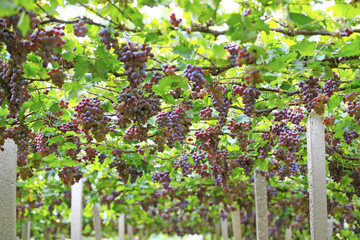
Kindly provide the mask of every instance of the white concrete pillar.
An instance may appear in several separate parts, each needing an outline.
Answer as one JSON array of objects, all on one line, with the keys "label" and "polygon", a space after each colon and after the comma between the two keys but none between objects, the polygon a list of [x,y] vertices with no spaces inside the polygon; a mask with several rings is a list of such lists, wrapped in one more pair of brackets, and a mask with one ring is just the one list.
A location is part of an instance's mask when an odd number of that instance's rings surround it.
[{"label": "white concrete pillar", "polygon": [[0,179],[0,236],[4,239],[16,239],[16,180],[17,158],[17,147],[13,140],[6,139],[3,147],[6,151],[0,151],[0,172],[1,170]]},{"label": "white concrete pillar", "polygon": [[125,215],[126,214],[122,213],[120,215],[119,213],[118,224],[118,229],[119,239],[121,240],[125,240]]},{"label": "white concrete pillar", "polygon": [[232,219],[232,224],[234,240],[240,240],[242,239],[241,230],[241,225],[240,210],[241,209],[237,208],[234,211],[233,210],[231,215]]},{"label": "white concrete pillar", "polygon": [[227,218],[225,219],[221,218],[221,231],[223,240],[228,240],[228,225]]},{"label": "white concrete pillar", "polygon": [[206,240],[206,233],[203,233],[202,237],[203,235],[203,240]]},{"label": "white concrete pillar", "polygon": [[95,203],[93,209],[93,222],[95,233],[95,240],[101,240],[101,226],[100,209],[100,205],[99,203]]},{"label": "white concrete pillar", "polygon": [[289,227],[287,229],[286,227],[285,236],[285,240],[292,240],[292,229],[293,228]]},{"label": "white concrete pillar", "polygon": [[72,187],[71,198],[71,239],[74,240],[81,240],[82,238],[82,212],[83,192],[83,179],[80,179],[79,182],[75,183]]},{"label": "white concrete pillar", "polygon": [[332,216],[329,220],[328,218],[328,238],[326,239],[330,240],[332,239],[333,229],[333,222],[334,220]]},{"label": "white concrete pillar", "polygon": [[261,173],[257,170],[256,169],[254,174],[255,182],[255,197],[256,219],[256,224],[257,240],[268,240],[268,216],[267,195],[267,186],[266,177],[262,176]]},{"label": "white concrete pillar", "polygon": [[215,228],[216,240],[220,240],[220,223],[216,223],[215,226]]},{"label": "white concrete pillar", "polygon": [[60,234],[60,238],[61,240],[65,240],[65,235],[64,234]]},{"label": "white concrete pillar", "polygon": [[30,240],[30,221],[26,221],[26,222],[22,224],[22,240]]},{"label": "white concrete pillar", "polygon": [[307,144],[308,166],[309,197],[310,199],[309,203],[310,213],[310,231],[312,240],[327,240],[327,209],[326,186],[326,173],[325,150],[325,129],[322,121],[322,117],[313,112],[308,116],[307,123]]},{"label": "white concrete pillar", "polygon": [[128,223],[126,226],[127,226],[127,228],[128,240],[133,240],[133,229],[132,225]]}]

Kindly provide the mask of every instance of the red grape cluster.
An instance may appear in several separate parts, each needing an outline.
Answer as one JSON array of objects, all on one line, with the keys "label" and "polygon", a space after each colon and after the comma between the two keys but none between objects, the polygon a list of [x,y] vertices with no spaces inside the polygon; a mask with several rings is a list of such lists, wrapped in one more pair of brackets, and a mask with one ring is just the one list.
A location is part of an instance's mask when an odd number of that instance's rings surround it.
[{"label": "red grape cluster", "polygon": [[78,119],[79,123],[83,125],[84,128],[83,131],[88,133],[90,130],[94,137],[97,141],[102,142],[105,138],[105,137],[109,130],[109,127],[106,125],[112,120],[104,115],[105,111],[104,109],[100,107],[100,100],[96,97],[94,98],[88,98],[82,99],[78,105],[75,108],[76,113],[73,115]]},{"label": "red grape cluster", "polygon": [[66,150],[66,156],[68,156],[73,160],[78,160],[77,155],[81,152],[81,148],[82,142],[81,144],[80,137],[78,136],[71,136],[66,139],[66,141],[74,144],[78,147],[74,148],[71,148]]},{"label": "red grape cluster", "polygon": [[118,119],[117,123],[120,127],[124,128],[128,124],[132,122],[136,122],[142,124],[146,123],[150,118],[158,114],[161,110],[160,106],[161,104],[158,96],[156,95],[145,96],[143,93],[143,90],[139,90],[136,88],[132,88],[129,86],[125,86],[122,90],[120,94],[117,99],[119,104],[113,104],[114,109],[118,111],[117,115]]},{"label": "red grape cluster", "polygon": [[174,76],[175,74],[176,67],[172,65],[168,66],[170,65],[163,65],[162,71],[168,76]]},{"label": "red grape cluster", "polygon": [[166,139],[166,143],[170,148],[174,148],[174,143],[178,141],[181,143],[186,140],[186,136],[190,130],[189,128],[192,124],[189,118],[185,116],[186,112],[193,108],[192,102],[182,102],[180,105],[171,111],[167,112],[162,112],[156,116],[156,120],[157,126],[159,129],[164,129],[161,137]]},{"label": "red grape cluster", "polygon": [[193,160],[193,168],[196,173],[200,174],[202,178],[205,178],[210,176],[210,174],[206,171],[208,170],[208,166],[206,164],[202,164],[202,163],[204,160],[205,156],[205,152],[203,152],[199,154],[195,153],[194,152],[192,156]]},{"label": "red grape cluster", "polygon": [[82,37],[86,36],[87,32],[88,34],[88,30],[87,27],[83,24],[85,24],[84,20],[82,20],[78,21],[79,22],[73,24],[74,31],[74,35],[78,37]]},{"label": "red grape cluster", "polygon": [[17,163],[19,167],[24,166],[28,164],[27,158],[30,153],[30,142],[33,138],[33,135],[31,129],[30,129],[25,125],[19,125],[5,130],[5,134],[6,138],[10,138],[13,139],[17,146]]},{"label": "red grape cluster", "polygon": [[351,144],[352,143],[354,139],[358,138],[359,136],[358,132],[354,130],[350,131],[346,131],[345,129],[344,133],[344,137],[345,141],[347,144]]},{"label": "red grape cluster", "polygon": [[152,177],[153,182],[157,182],[162,183],[163,186],[166,190],[169,186],[171,181],[170,173],[164,170],[161,172],[155,172]]},{"label": "red grape cluster", "polygon": [[330,117],[325,117],[323,121],[323,124],[326,126],[333,126],[335,122],[335,117],[334,115],[330,115]]},{"label": "red grape cluster", "polygon": [[323,92],[327,97],[331,97],[333,94],[335,92],[339,90],[339,86],[341,85],[341,80],[339,76],[339,75],[334,72],[333,73],[333,77],[327,80],[325,83],[324,87]]},{"label": "red grape cluster", "polygon": [[333,138],[333,135],[329,133],[328,132],[325,136],[325,140],[327,144],[326,149],[326,153],[330,155],[332,155],[336,152],[340,152],[340,148],[339,148],[338,144],[340,144],[341,139],[339,138]]},{"label": "red grape cluster", "polygon": [[279,138],[279,144],[284,147],[290,151],[295,152],[299,151],[300,147],[300,137],[299,132],[290,130],[286,130],[288,131],[281,132]]},{"label": "red grape cluster", "polygon": [[244,169],[244,171],[245,175],[249,176],[252,172],[253,170],[253,166],[255,163],[252,157],[249,156],[245,154],[241,155],[235,161],[236,164],[240,167]]},{"label": "red grape cluster", "polygon": [[248,139],[248,135],[245,133],[251,130],[251,122],[247,122],[239,123],[239,124],[235,122],[234,118],[232,118],[229,123],[228,126],[228,128],[234,136],[235,137],[237,137],[237,141],[239,146],[242,151],[245,151],[247,147],[250,143],[250,140]]},{"label": "red grape cluster", "polygon": [[183,90],[183,89],[179,87],[175,89],[175,91],[171,89],[169,92],[169,94],[171,94],[174,99],[177,99],[181,97],[181,94]]},{"label": "red grape cluster", "polygon": [[203,109],[200,111],[200,117],[205,119],[207,118],[211,118],[212,116],[212,109],[209,107],[207,107]]},{"label": "red grape cluster", "polygon": [[144,90],[145,91],[150,93],[154,92],[152,91],[152,87],[154,84],[158,84],[160,79],[164,77],[165,76],[158,72],[155,72],[153,76],[152,77],[149,82],[143,84],[142,87]]},{"label": "red grape cluster", "polygon": [[122,47],[115,52],[118,56],[119,61],[124,62],[125,74],[127,76],[130,83],[131,87],[136,88],[139,84],[143,82],[146,75],[145,71],[146,67],[146,63],[148,59],[148,57],[153,58],[155,54],[151,53],[152,47],[145,44],[139,45],[134,42],[128,42],[122,45]]},{"label": "red grape cluster", "polygon": [[212,177],[216,186],[220,185],[225,192],[229,192],[229,188],[227,182],[232,172],[230,171],[232,170],[231,165],[226,162],[228,162],[229,154],[226,150],[218,150],[213,154],[208,154],[208,160],[210,164],[211,174]]},{"label": "red grape cluster", "polygon": [[79,168],[78,166],[68,167],[66,166],[61,169],[60,169],[58,174],[62,181],[63,181],[64,185],[69,186],[73,185],[74,183],[79,181],[83,176],[81,172],[80,173]]},{"label": "red grape cluster", "polygon": [[255,113],[255,107],[256,101],[260,96],[261,93],[260,93],[259,89],[252,85],[248,86],[246,84],[242,84],[240,85],[235,85],[233,88],[233,93],[234,95],[238,94],[244,99],[242,99],[244,106],[244,114],[250,117]]},{"label": "red grape cluster", "polygon": [[[118,41],[116,38],[112,38],[110,32],[106,29],[102,29],[98,34],[100,37],[100,42],[102,42],[105,46],[107,50],[110,50],[112,48],[114,49],[116,54],[120,53],[119,52],[119,48]],[[118,37],[120,33],[116,32],[114,33],[114,37]]]},{"label": "red grape cluster", "polygon": [[92,163],[96,160],[95,159],[99,152],[95,149],[91,147],[87,147],[85,150],[85,154],[83,158],[86,162],[91,163]]},{"label": "red grape cluster", "polygon": [[42,134],[40,134],[35,137],[36,144],[36,149],[41,155],[41,156],[45,157],[55,152],[57,155],[59,152],[58,150],[59,142],[56,142],[50,145],[46,141],[50,138]]},{"label": "red grape cluster", "polygon": [[187,176],[192,173],[192,167],[189,161],[188,162],[188,157],[189,156],[185,155],[179,160],[176,160],[174,163],[175,168],[181,167],[182,176]]},{"label": "red grape cluster", "polygon": [[51,62],[59,60],[54,50],[55,48],[59,48],[63,46],[65,42],[66,41],[61,38],[66,34],[62,31],[64,30],[64,26],[56,26],[49,30],[42,29],[44,28],[39,29],[31,35],[31,41],[33,44],[31,48],[32,51],[37,55],[41,56],[43,60],[43,66],[45,67]]},{"label": "red grape cluster", "polygon": [[301,89],[301,93],[303,97],[303,101],[308,112],[311,112],[312,109],[314,109],[314,104],[319,104],[321,103],[321,99],[315,100],[314,102],[314,99],[318,97],[321,92],[322,91],[321,86],[319,83],[320,79],[316,77],[310,76],[307,80],[300,82],[299,86]]},{"label": "red grape cluster", "polygon": [[355,99],[355,93],[350,94],[352,95],[345,95],[344,101],[347,100],[348,102],[348,112],[351,117],[354,117],[358,124],[359,126],[360,124],[360,105]]},{"label": "red grape cluster", "polygon": [[192,90],[194,94],[198,92],[200,92],[201,89],[203,89],[206,83],[206,79],[203,76],[204,72],[202,68],[203,67],[192,66],[194,65],[187,64],[186,68],[184,72],[184,76],[192,82],[193,82],[192,89]]},{"label": "red grape cluster", "polygon": [[148,123],[146,126],[138,125],[132,125],[128,128],[125,131],[124,135],[124,139],[127,141],[137,141],[135,140],[142,141],[147,141],[145,140],[149,137],[148,136],[147,134],[151,127]]},{"label": "red grape cluster", "polygon": [[62,132],[65,133],[69,131],[74,131],[75,133],[79,133],[79,123],[78,119],[74,118],[73,119],[72,117],[71,122],[60,124],[62,125],[57,126],[57,129]]},{"label": "red grape cluster", "polygon": [[10,112],[8,115],[9,118],[16,118],[16,113],[20,110],[23,103],[30,99],[31,96],[28,89],[29,82],[23,78],[23,71],[22,66],[14,65],[11,62],[5,63],[0,60],[0,68],[1,66],[0,75],[0,106],[7,97],[8,101],[8,108]]},{"label": "red grape cluster", "polygon": [[242,47],[233,45],[229,45],[224,47],[230,54],[230,59],[233,65],[241,67],[242,65],[249,64],[254,64],[256,61],[256,50],[249,52],[246,47]]},{"label": "red grape cluster", "polygon": [[60,88],[61,88],[64,83],[65,78],[66,76],[64,72],[60,69],[59,68],[57,69],[52,69],[52,70],[48,72],[48,76],[49,74],[51,81],[52,79],[53,84]]},{"label": "red grape cluster", "polygon": [[205,130],[201,129],[198,129],[195,133],[196,139],[200,142],[199,149],[203,150],[211,154],[215,154],[217,152],[220,139],[220,136],[223,135],[223,134],[221,130],[218,126],[213,127],[215,128],[209,127],[208,126]]},{"label": "red grape cluster", "polygon": [[340,36],[343,37],[347,37],[351,35],[352,33],[353,35],[353,30],[346,28],[344,30],[340,32]]},{"label": "red grape cluster", "polygon": [[177,19],[176,18],[175,14],[173,12],[170,17],[170,21],[169,21],[171,25],[175,26],[173,27],[178,27],[179,25],[182,21],[182,20],[181,18]]},{"label": "red grape cluster", "polygon": [[338,161],[329,161],[328,168],[329,166],[329,172],[331,177],[335,182],[340,183],[343,178],[344,174],[345,173],[343,168],[340,162]]},{"label": "red grape cluster", "polygon": [[245,80],[247,85],[251,85],[256,86],[256,84],[263,82],[260,70],[254,68],[254,67],[246,70],[246,75],[244,77]]}]

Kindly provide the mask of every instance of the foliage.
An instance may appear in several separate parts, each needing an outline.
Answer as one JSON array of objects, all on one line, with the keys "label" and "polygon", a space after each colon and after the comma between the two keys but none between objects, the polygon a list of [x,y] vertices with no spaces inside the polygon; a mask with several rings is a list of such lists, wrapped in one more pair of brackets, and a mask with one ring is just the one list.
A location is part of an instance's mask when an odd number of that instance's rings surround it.
[{"label": "foliage", "polygon": [[[235,207],[241,208],[245,236],[255,239],[253,173],[256,168],[269,179],[268,196],[270,232],[273,239],[281,239],[287,225],[292,226],[294,236],[309,238],[305,124],[308,113],[312,111],[324,116],[328,174],[328,213],[335,218],[334,235],[341,239],[355,239],[360,236],[360,217],[358,209],[360,193],[359,142],[360,120],[359,85],[359,3],[355,1],[336,1],[329,5],[316,1],[248,1],[193,0],[121,1],[80,0],[21,1],[2,0],[0,6],[0,106],[0,144],[9,137],[18,144],[18,221],[30,220],[35,238],[40,239],[44,228],[52,232],[68,234],[70,217],[70,186],[83,177],[85,184],[83,235],[92,236],[91,208],[95,202],[101,202],[104,234],[109,237],[115,235],[117,213],[124,212],[129,216],[128,221],[137,226],[137,231],[146,230],[181,235],[214,231],[213,225],[222,217],[226,218]],[[65,18],[68,12],[76,14]]]}]

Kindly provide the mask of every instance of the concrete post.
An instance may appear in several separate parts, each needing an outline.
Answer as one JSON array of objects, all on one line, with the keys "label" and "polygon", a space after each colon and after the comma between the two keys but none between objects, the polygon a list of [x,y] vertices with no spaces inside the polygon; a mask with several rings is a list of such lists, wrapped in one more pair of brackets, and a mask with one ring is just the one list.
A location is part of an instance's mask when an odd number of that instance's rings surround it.
[{"label": "concrete post", "polygon": [[149,236],[149,232],[147,228],[145,228],[144,235],[144,240],[147,240]]},{"label": "concrete post", "polygon": [[285,236],[285,240],[292,240],[292,229],[293,228],[289,227],[287,229],[286,227]]},{"label": "concrete post", "polygon": [[227,219],[222,219],[221,217],[221,231],[223,240],[228,240],[228,224]]},{"label": "concrete post", "polygon": [[0,151],[0,172],[1,170],[0,179],[0,236],[4,239],[16,239],[16,180],[17,158],[17,147],[13,140],[7,139],[3,147],[6,151]]},{"label": "concrete post", "polygon": [[80,179],[79,182],[75,183],[72,187],[71,202],[71,239],[74,240],[81,240],[82,238],[82,212],[83,192],[83,179]]},{"label": "concrete post", "polygon": [[60,237],[61,240],[65,240],[65,235],[63,234],[61,234]]},{"label": "concrete post", "polygon": [[122,213],[120,215],[119,213],[118,224],[118,229],[119,239],[121,240],[125,240],[125,215],[126,214]]},{"label": "concrete post", "polygon": [[258,170],[255,170],[255,197],[256,219],[256,224],[257,240],[268,240],[268,217],[267,196],[267,185],[266,178],[263,176],[261,174]]},{"label": "concrete post", "polygon": [[309,204],[310,212],[310,231],[312,240],[327,240],[327,209],[326,186],[326,173],[325,150],[325,129],[320,116],[313,112],[308,116],[307,123],[307,143],[308,165],[309,198],[310,198]]},{"label": "concrete post", "polygon": [[128,223],[127,226],[127,228],[128,240],[133,240],[133,229],[132,225]]},{"label": "concrete post", "polygon": [[240,209],[238,208],[235,209],[237,210],[232,211],[232,216],[231,214],[232,220],[232,224],[234,240],[240,240],[242,239],[241,230],[241,226]]},{"label": "concrete post", "polygon": [[220,240],[220,223],[216,223],[215,226],[215,228],[216,240]]},{"label": "concrete post", "polygon": [[326,239],[330,240],[332,239],[333,229],[333,222],[334,220],[332,216],[329,220],[328,218],[328,238]]},{"label": "concrete post", "polygon": [[100,205],[99,203],[95,203],[93,209],[93,222],[95,233],[95,240],[101,240],[101,226],[100,209]]},{"label": "concrete post", "polygon": [[22,240],[30,240],[30,221],[26,221],[26,222],[22,224]]}]

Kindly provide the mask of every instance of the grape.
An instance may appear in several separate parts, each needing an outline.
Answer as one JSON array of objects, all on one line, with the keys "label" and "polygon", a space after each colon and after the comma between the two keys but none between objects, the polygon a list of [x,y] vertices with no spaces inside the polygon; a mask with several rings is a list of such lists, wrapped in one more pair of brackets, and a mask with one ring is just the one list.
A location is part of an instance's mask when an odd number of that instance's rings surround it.
[{"label": "grape", "polygon": [[201,89],[203,89],[205,84],[206,84],[206,80],[203,76],[204,72],[202,68],[203,67],[192,66],[194,65],[187,64],[186,68],[184,72],[184,76],[191,82],[193,82],[192,86],[192,90],[194,94],[198,92],[200,92]]},{"label": "grape", "polygon": [[333,77],[326,81],[325,84],[323,91],[323,92],[327,97],[331,97],[333,94],[335,92],[339,90],[339,86],[341,85],[341,80],[339,76],[333,72]]},{"label": "grape", "polygon": [[205,119],[207,118],[211,118],[212,116],[212,109],[209,107],[208,107],[204,108],[204,109],[200,111],[200,117]]},{"label": "grape", "polygon": [[336,116],[332,115],[329,117],[325,117],[323,121],[323,124],[326,126],[333,126],[335,122],[335,117]]},{"label": "grape", "polygon": [[249,52],[246,47],[242,47],[231,45],[229,45],[224,47],[230,54],[230,59],[232,63],[232,65],[241,67],[242,65],[247,64],[254,64],[256,61],[256,50],[253,50],[252,53]]},{"label": "grape", "polygon": [[176,67],[171,65],[170,66],[166,65],[163,65],[162,71],[168,76],[174,76],[175,74]]},{"label": "grape", "polygon": [[109,130],[109,127],[106,125],[112,120],[104,115],[105,111],[104,109],[100,107],[100,100],[96,97],[94,98],[88,98],[82,99],[78,105],[75,108],[76,113],[74,115],[77,119],[79,124],[83,124],[83,131],[88,133],[90,130],[93,135],[95,139],[100,142],[104,141],[105,137]]},{"label": "grape", "polygon": [[237,141],[239,146],[242,151],[245,151],[247,147],[250,143],[250,139],[249,141],[248,136],[245,132],[247,132],[251,130],[251,122],[247,122],[239,123],[239,124],[235,122],[234,118],[232,118],[229,123],[228,126],[228,128],[231,132],[233,134],[237,137]]},{"label": "grape", "polygon": [[49,74],[51,81],[52,79],[53,84],[60,88],[61,88],[64,83],[64,80],[66,76],[64,72],[60,69],[52,69],[52,70],[48,72],[48,76]]},{"label": "grape", "polygon": [[340,32],[340,36],[343,37],[347,37],[351,35],[352,33],[353,35],[353,30],[346,28],[344,30]]},{"label": "grape", "polygon": [[315,105],[317,105],[316,110],[317,108],[317,113],[321,115],[322,114],[324,110],[324,106],[326,98],[325,94],[320,97],[318,97],[322,91],[321,86],[319,83],[320,79],[310,76],[306,81],[302,81],[299,85],[301,89],[301,93],[303,97],[303,101],[308,112],[312,112],[310,111],[315,108]]},{"label": "grape", "polygon": [[170,173],[164,170],[161,172],[155,172],[152,177],[153,182],[158,182],[162,184],[165,189],[170,187],[169,186],[171,181]]},{"label": "grape", "polygon": [[246,84],[242,84],[242,85],[233,87],[233,93],[234,95],[238,94],[243,98],[244,110],[244,114],[250,117],[255,113],[255,105],[256,101],[260,96],[261,93],[260,93],[259,89],[253,86],[254,85],[246,86]]},{"label": "grape", "polygon": [[170,21],[169,21],[171,25],[175,26],[173,27],[178,27],[179,25],[182,21],[181,17],[180,19],[176,19],[176,17],[174,13],[172,13],[170,17]]},{"label": "grape", "polygon": [[352,143],[354,139],[358,138],[359,136],[358,132],[354,130],[350,131],[346,131],[345,129],[344,133],[344,137],[345,141],[347,144],[351,144]]},{"label": "grape", "polygon": [[74,23],[73,25],[74,31],[74,35],[78,37],[82,37],[86,36],[87,32],[88,34],[88,30],[87,27],[83,24],[85,24],[84,20],[80,20],[80,21],[77,22],[79,23]]},{"label": "grape", "polygon": [[82,177],[82,173],[79,171],[79,167],[77,166],[69,167],[65,166],[59,170],[59,176],[63,182],[65,184],[63,185],[70,186],[74,184],[74,183],[79,181]]}]

